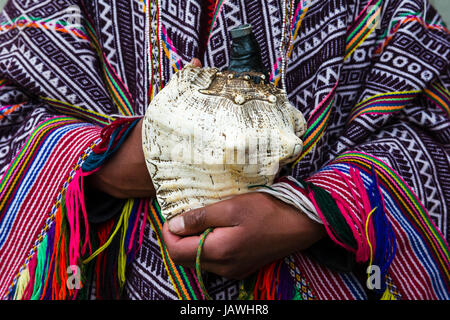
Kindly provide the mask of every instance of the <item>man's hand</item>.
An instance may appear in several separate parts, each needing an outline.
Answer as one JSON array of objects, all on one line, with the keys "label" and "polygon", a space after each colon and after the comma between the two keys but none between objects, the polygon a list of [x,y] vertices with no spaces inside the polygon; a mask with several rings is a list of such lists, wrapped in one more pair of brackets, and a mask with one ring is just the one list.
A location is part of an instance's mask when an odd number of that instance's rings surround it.
[{"label": "man's hand", "polygon": [[129,135],[121,146],[109,160],[102,166],[100,170],[87,177],[88,186],[93,187],[108,194],[117,198],[134,198],[155,197],[156,193],[146,166],[142,146],[142,118],[132,130]]},{"label": "man's hand", "polygon": [[201,208],[187,212],[166,222],[163,227],[163,238],[171,257],[176,264],[191,267],[195,266],[195,259],[201,233],[209,227],[216,228],[207,236],[204,246],[201,259],[201,269],[229,278],[242,279],[256,271],[265,265],[299,250],[306,249],[325,235],[323,226],[315,222],[294,208],[265,193],[248,193]]}]

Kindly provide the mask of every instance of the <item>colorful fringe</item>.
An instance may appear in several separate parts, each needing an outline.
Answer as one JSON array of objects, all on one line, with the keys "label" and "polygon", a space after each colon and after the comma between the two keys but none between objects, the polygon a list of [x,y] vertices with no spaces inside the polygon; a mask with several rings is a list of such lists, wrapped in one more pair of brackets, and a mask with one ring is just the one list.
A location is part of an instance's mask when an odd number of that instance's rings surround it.
[{"label": "colorful fringe", "polygon": [[[125,282],[125,267],[134,257],[142,242],[149,204],[148,200],[137,200],[131,199],[125,202],[120,215],[112,218],[105,223],[95,224],[89,222],[88,212],[86,211],[83,179],[100,168],[103,163],[118,149],[132,128],[139,121],[138,117],[117,120],[103,129],[100,135],[101,140],[97,141],[81,159],[73,170],[70,179],[61,193],[54,214],[50,217],[33,256],[27,259],[28,264],[24,266],[9,291],[8,299],[88,299],[94,296],[98,299],[119,299]],[[95,293],[91,292],[94,283]]]},{"label": "colorful fringe", "polygon": [[201,300],[205,298],[199,283],[196,278],[195,271],[189,268],[185,268],[181,266],[174,264],[162,240],[162,227],[165,221],[161,213],[161,211],[157,201],[153,201],[148,217],[152,227],[157,237],[165,267],[177,293],[178,297],[183,300]]},{"label": "colorful fringe", "polygon": [[[59,116],[42,121],[31,134],[27,141],[7,170],[0,183],[0,222],[2,226],[2,232],[0,238],[0,257],[9,263],[0,263],[0,295],[3,299],[7,295],[14,296],[15,288],[22,288],[27,277],[26,273],[32,274],[29,267],[55,219],[55,215],[62,196],[59,190],[65,190],[79,164],[92,151],[90,147],[86,149],[95,140],[99,133],[99,129],[94,126],[80,122],[73,118]],[[35,201],[38,195],[40,201]],[[70,167],[75,163],[75,168]],[[55,162],[58,166],[54,167]]]},{"label": "colorful fringe", "polygon": [[[353,272],[329,270],[326,260],[318,261],[302,253],[295,254],[283,261],[277,261],[261,269],[254,279],[249,279],[241,285],[240,299],[294,299],[294,297],[326,299],[379,299],[383,300],[410,299],[449,299],[450,279],[450,263],[448,246],[439,231],[433,224],[426,211],[406,184],[391,168],[375,157],[359,152],[348,152],[339,157],[333,162],[305,181],[296,183],[293,179],[283,179],[283,183],[289,183],[296,189],[303,188],[303,192],[308,194],[325,226],[328,236],[336,246],[335,251],[339,247],[350,253],[356,264],[352,268]],[[372,270],[377,270],[377,282],[372,283]],[[365,273],[365,277],[356,271],[360,269]],[[326,256],[327,251],[323,251],[322,256]],[[286,276],[288,269],[291,277]],[[334,285],[340,285],[338,290]]]},{"label": "colorful fringe", "polygon": [[[300,183],[296,183],[288,179],[283,179],[284,183],[293,184],[296,189],[303,188],[313,203],[326,229],[328,236],[337,244],[353,254],[356,262],[362,264],[366,263],[381,266],[381,278],[384,279],[396,250],[395,236],[389,223],[386,219],[383,202],[376,184],[372,184],[369,188],[364,187],[361,177],[356,170],[351,170],[349,178],[340,172],[336,172],[338,179],[343,182],[338,187],[346,186],[352,197],[346,201],[342,199],[333,191],[329,192],[324,188],[318,186],[310,181]],[[289,274],[294,272],[295,266],[291,266],[291,273],[287,264],[281,260],[266,267],[259,272],[253,292],[254,299],[293,299],[297,294],[294,288],[301,287],[301,279],[296,280]],[[386,292],[387,287],[383,281],[381,288],[377,289],[379,296]],[[331,191],[336,187],[335,183]]]},{"label": "colorful fringe", "polygon": [[[346,152],[307,181],[327,191],[341,208],[340,212],[345,216],[347,221],[351,221],[354,228],[352,232],[358,244],[355,248],[331,223],[327,232],[336,244],[354,252],[357,260],[378,266],[384,279],[391,278],[396,285],[401,296],[407,299],[449,299],[450,270],[449,249],[441,234],[431,221],[425,209],[404,181],[387,165],[373,156],[360,152]],[[366,213],[359,215],[353,215],[356,212]],[[384,280],[381,287],[388,285]]]}]

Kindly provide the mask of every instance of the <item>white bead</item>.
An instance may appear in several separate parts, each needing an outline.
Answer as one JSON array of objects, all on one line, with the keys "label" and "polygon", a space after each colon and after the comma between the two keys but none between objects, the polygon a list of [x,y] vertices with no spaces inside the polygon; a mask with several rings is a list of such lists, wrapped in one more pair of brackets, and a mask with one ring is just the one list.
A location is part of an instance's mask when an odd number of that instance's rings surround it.
[{"label": "white bead", "polygon": [[270,95],[268,98],[269,102],[274,103],[275,103],[277,99],[275,95]]},{"label": "white bead", "polygon": [[236,104],[243,105],[241,104],[245,103],[245,99],[244,96],[240,95],[242,94],[238,94],[236,95],[234,100]]},{"label": "white bead", "polygon": [[298,144],[296,144],[294,148],[293,154],[297,155],[298,154],[302,151],[302,146]]}]

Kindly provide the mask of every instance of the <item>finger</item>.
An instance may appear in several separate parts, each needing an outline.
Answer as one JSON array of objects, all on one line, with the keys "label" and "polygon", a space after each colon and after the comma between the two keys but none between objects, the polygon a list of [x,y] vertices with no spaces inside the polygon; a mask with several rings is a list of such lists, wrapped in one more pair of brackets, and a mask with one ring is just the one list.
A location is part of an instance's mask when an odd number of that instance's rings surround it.
[{"label": "finger", "polygon": [[[233,234],[229,228],[218,228],[209,233],[204,242],[200,260],[201,270],[213,272],[217,274],[222,274],[225,267],[227,267],[226,262],[229,260],[230,250],[224,249],[229,241],[229,236]],[[162,234],[164,242],[171,258],[174,263],[188,267],[194,268],[196,263],[196,258],[201,236],[195,236],[181,237],[170,232],[166,223],[163,226]]]},{"label": "finger", "polygon": [[169,231],[168,224],[164,223],[162,230],[162,235],[164,243],[167,249],[172,260],[177,264],[190,267],[194,266],[198,247],[200,240],[200,236],[181,237]]},{"label": "finger", "polygon": [[202,232],[211,227],[229,227],[238,225],[237,217],[238,215],[236,210],[233,210],[236,206],[232,199],[229,199],[215,203],[211,205],[193,210],[182,214],[173,218],[168,221],[170,231],[178,235],[194,235]]},{"label": "finger", "polygon": [[197,58],[193,58],[190,63],[197,67],[201,68],[202,66],[202,65],[201,61]]}]

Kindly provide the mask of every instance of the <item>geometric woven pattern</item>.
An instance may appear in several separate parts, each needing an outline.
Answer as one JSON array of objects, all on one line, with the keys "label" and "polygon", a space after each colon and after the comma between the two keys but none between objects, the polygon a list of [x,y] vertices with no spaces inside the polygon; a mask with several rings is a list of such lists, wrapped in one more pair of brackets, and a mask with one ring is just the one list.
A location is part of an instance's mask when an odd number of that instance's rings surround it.
[{"label": "geometric woven pattern", "polygon": [[[312,0],[305,4],[303,0],[242,1],[238,0],[208,1],[194,0],[177,1],[163,0],[99,0],[95,1],[53,0],[36,1],[10,0],[0,15],[0,191],[6,186],[21,207],[22,195],[14,193],[16,181],[6,175],[11,164],[33,153],[27,151],[41,123],[56,118],[70,116],[76,124],[58,127],[58,132],[64,139],[45,140],[46,150],[60,150],[72,163],[38,163],[48,172],[58,172],[58,180],[44,186],[34,197],[49,202],[26,206],[43,208],[29,223],[28,229],[41,230],[56,199],[46,199],[58,194],[81,152],[87,148],[110,116],[120,114],[118,101],[125,95],[129,113],[142,116],[152,98],[174,74],[195,56],[206,66],[226,67],[230,59],[230,29],[243,23],[251,23],[261,49],[263,63],[280,87],[284,85],[290,102],[309,119],[321,104],[333,92],[333,100],[327,105],[328,121],[319,140],[292,170],[292,177],[306,179],[347,151],[359,151],[383,161],[410,187],[446,240],[450,237],[448,212],[450,207],[450,120],[441,103],[436,104],[424,91],[439,87],[433,94],[450,92],[449,61],[450,39],[441,19],[432,7],[427,6],[427,16],[423,17],[424,0],[382,1],[379,25],[357,46],[347,47],[349,27],[367,7],[380,2],[372,0]],[[178,296],[171,283],[154,229],[147,225],[142,246],[128,267],[125,294],[129,299],[174,299]],[[365,299],[364,290],[353,274],[336,274],[304,257],[289,257],[290,272],[303,299],[332,298]],[[211,275],[204,278],[209,291],[217,299],[235,298],[239,292],[238,282]],[[10,252],[15,264],[0,263],[14,275],[35,243],[36,238],[22,239],[15,235],[21,241],[16,253]],[[389,291],[399,299],[401,290],[391,273],[387,280]],[[394,98],[409,93],[404,102],[389,105],[393,111],[386,110],[384,97]],[[0,212],[0,237],[9,224],[4,212]],[[294,37],[294,22],[299,22],[298,36]],[[79,136],[69,139],[71,127]],[[341,285],[325,283],[323,279],[332,279]],[[0,283],[1,288],[11,285]]]}]

